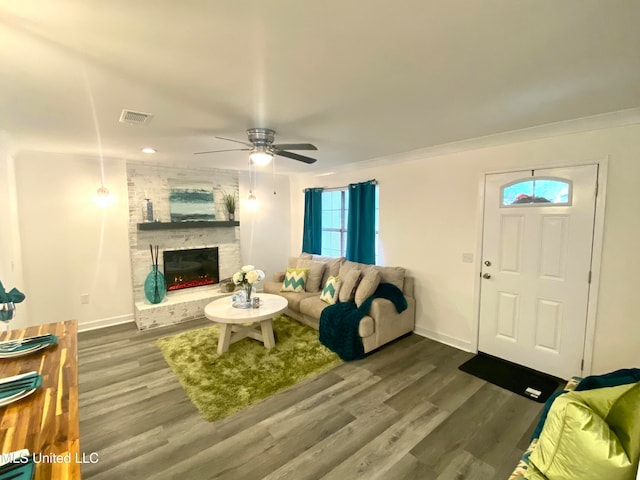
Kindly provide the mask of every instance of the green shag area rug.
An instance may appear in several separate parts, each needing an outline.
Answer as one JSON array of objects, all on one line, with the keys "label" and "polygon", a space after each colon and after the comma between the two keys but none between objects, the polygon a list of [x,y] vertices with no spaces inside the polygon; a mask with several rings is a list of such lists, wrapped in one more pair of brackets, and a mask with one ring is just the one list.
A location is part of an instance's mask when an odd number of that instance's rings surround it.
[{"label": "green shag area rug", "polygon": [[259,342],[246,338],[230,345],[228,352],[220,355],[216,353],[220,328],[215,326],[184,332],[174,336],[161,338],[156,343],[191,400],[206,420],[215,421],[268,397],[305,379],[319,374],[341,363],[340,358],[320,343],[317,331],[286,316],[282,315],[272,321],[277,346],[269,350]]}]

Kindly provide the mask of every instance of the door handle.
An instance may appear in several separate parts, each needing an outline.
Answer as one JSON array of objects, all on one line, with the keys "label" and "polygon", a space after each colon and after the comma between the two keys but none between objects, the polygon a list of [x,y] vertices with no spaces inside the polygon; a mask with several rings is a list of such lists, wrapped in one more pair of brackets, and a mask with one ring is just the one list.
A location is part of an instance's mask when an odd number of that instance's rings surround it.
[{"label": "door handle", "polygon": [[492,276],[488,273],[484,273],[482,276],[482,278],[486,279],[490,279],[491,277]]}]

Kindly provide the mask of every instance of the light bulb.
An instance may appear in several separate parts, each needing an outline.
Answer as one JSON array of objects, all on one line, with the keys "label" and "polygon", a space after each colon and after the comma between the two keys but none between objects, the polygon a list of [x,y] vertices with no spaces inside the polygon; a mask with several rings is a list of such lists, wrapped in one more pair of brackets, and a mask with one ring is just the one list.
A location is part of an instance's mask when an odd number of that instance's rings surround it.
[{"label": "light bulb", "polygon": [[99,187],[96,193],[97,202],[100,207],[108,207],[111,202],[111,196],[109,190],[103,185]]},{"label": "light bulb", "polygon": [[248,197],[247,200],[247,205],[249,209],[254,210],[257,208],[258,201],[256,196],[251,192],[250,192]]},{"label": "light bulb", "polygon": [[268,164],[272,161],[273,155],[264,149],[256,150],[252,152],[249,156],[251,160],[254,165],[263,166]]}]

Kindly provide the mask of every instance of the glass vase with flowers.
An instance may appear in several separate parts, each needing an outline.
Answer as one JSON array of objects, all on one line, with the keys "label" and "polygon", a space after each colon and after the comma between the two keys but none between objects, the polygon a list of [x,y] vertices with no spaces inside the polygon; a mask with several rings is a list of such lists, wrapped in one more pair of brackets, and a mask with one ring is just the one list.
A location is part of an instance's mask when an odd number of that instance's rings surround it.
[{"label": "glass vase with flowers", "polygon": [[243,308],[250,304],[252,294],[254,290],[254,284],[264,279],[266,274],[261,270],[257,269],[252,265],[245,265],[240,270],[233,274],[232,278],[235,285],[241,286],[240,298],[238,302]]}]

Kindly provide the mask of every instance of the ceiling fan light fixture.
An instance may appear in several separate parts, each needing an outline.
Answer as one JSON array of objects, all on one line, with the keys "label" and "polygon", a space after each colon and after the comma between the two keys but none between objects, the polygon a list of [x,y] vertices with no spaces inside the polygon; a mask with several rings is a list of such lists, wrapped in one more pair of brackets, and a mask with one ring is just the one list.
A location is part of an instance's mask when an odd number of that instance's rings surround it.
[{"label": "ceiling fan light fixture", "polygon": [[271,162],[273,158],[273,154],[267,150],[265,146],[256,146],[252,151],[249,156],[251,161],[254,165],[261,166],[267,165]]}]

